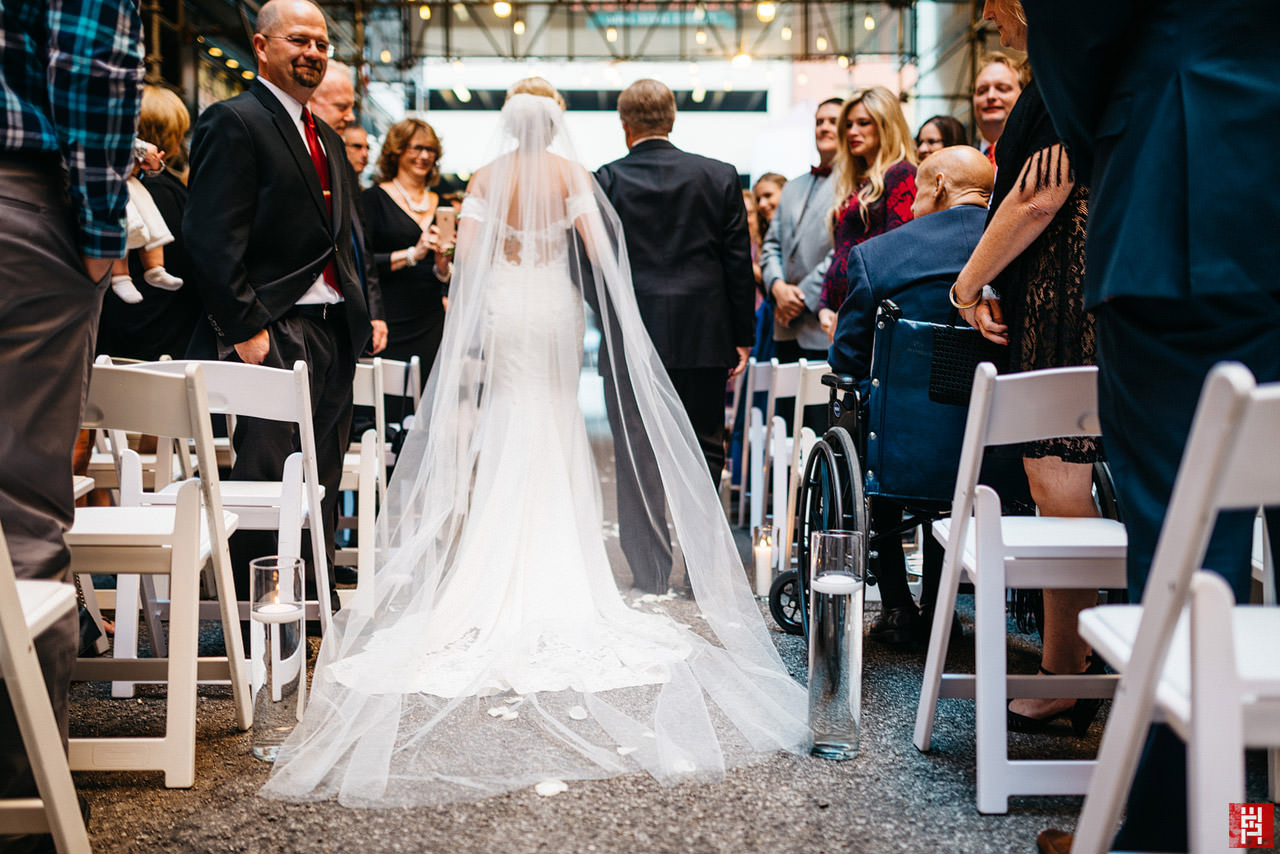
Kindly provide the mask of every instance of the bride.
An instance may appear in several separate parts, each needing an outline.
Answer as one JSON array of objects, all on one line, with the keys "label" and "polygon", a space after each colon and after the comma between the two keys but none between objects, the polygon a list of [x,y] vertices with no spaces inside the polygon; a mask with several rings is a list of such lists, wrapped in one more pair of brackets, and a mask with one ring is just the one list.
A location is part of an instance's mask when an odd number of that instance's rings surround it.
[{"label": "bride", "polygon": [[[560,94],[540,77],[513,85],[502,112],[499,154],[472,177],[460,219],[459,252],[443,341],[420,411],[402,452],[379,523],[376,566],[324,639],[304,720],[283,747],[263,794],[292,801],[336,797],[347,806],[411,806],[477,799],[547,780],[604,778],[643,769],[663,783],[719,779],[727,768],[780,749],[799,751],[807,740],[804,690],[788,676],[763,623],[690,425],[641,323],[618,219],[588,171],[578,164],[568,140]],[[636,610],[618,593],[605,544],[604,502],[580,397],[586,300],[601,331],[600,359],[618,410],[640,414],[612,426],[643,422],[645,435],[619,437],[616,469],[656,455],[662,483],[651,492],[666,502],[700,614],[689,627],[654,608]]]}]

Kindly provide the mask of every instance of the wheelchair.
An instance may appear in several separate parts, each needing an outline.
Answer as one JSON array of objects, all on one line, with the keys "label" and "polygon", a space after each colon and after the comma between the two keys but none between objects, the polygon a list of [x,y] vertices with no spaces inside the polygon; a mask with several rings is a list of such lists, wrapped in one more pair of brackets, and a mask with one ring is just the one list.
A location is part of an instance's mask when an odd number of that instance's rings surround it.
[{"label": "wheelchair", "polygon": [[[886,300],[879,306],[871,375],[871,393],[864,400],[855,377],[831,373],[821,379],[829,389],[827,430],[811,449],[803,465],[795,507],[794,542],[797,569],[787,568],[776,577],[769,592],[769,609],[775,621],[787,634],[808,636],[810,534],[827,530],[864,531],[868,565],[881,546],[922,524],[928,526],[949,513],[967,411],[968,392],[954,389],[948,394],[919,389],[942,369],[932,340],[938,324],[906,320],[894,302]],[[989,453],[982,480],[995,485],[1010,512],[1034,513],[1018,448],[1006,453]],[[1114,488],[1105,462],[1094,463],[1094,495],[1104,518],[1120,518]],[[903,508],[902,521],[884,530],[870,530],[870,502],[874,499],[891,501]],[[911,473],[868,470],[868,448],[875,445],[875,458],[888,469],[911,467]],[[911,393],[890,393],[894,377],[910,377]],[[948,367],[971,384],[975,363]],[[902,364],[896,367],[892,347],[900,346]],[[877,583],[868,570],[867,584]],[[905,336],[894,346],[892,337]]]}]

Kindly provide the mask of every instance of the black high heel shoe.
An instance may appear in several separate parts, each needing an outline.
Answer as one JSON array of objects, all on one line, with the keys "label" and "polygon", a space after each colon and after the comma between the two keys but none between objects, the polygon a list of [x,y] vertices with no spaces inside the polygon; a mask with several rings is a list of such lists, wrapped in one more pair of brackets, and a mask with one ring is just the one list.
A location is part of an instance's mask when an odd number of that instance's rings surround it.
[{"label": "black high heel shoe", "polygon": [[[1102,698],[1077,698],[1072,705],[1058,712],[1043,718],[1022,715],[1007,709],[1007,726],[1010,731],[1032,734],[1037,734],[1051,731],[1051,724],[1060,719],[1066,719],[1074,736],[1083,738],[1096,717],[1102,702]],[[1105,666],[1099,657],[1090,656],[1088,665],[1081,675],[1100,675],[1105,673]],[[1052,676],[1056,675],[1042,666],[1038,668],[1040,674]],[[1053,732],[1062,732],[1054,728]]]}]

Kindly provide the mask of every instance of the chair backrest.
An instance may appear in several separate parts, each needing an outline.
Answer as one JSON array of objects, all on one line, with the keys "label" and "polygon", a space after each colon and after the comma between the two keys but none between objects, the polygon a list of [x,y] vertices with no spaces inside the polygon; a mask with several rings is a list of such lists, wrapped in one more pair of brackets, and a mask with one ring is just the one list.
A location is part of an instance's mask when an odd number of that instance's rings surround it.
[{"label": "chair backrest", "polygon": [[773,370],[776,360],[772,360],[765,362],[759,362],[753,357],[749,360],[744,390],[746,393],[753,394],[760,392],[768,392],[772,384]]},{"label": "chair backrest", "polygon": [[408,362],[389,359],[380,359],[382,374],[383,393],[387,396],[412,398],[412,411],[416,412],[421,400],[421,364],[418,356],[412,356]]},{"label": "chair backrest", "polygon": [[359,406],[366,406],[378,408],[384,405],[383,396],[384,377],[382,369],[382,361],[380,357],[373,357],[372,360],[358,362],[353,380],[353,404]]},{"label": "chair backrest", "polygon": [[[200,472],[201,489],[207,513],[211,542],[217,544],[220,553],[217,559],[229,566],[229,557],[225,554],[226,538],[216,454],[214,449],[203,363],[195,363],[162,362],[128,367],[95,363],[91,371],[82,424],[86,428],[132,431],[193,442]],[[181,365],[181,369],[151,370],[154,365]]]},{"label": "chair backrest", "polygon": [[223,361],[176,360],[172,361],[144,363],[135,367],[151,371],[181,374],[187,365],[197,364],[202,367],[208,394],[210,413],[229,414],[283,422],[310,423],[311,415],[308,369],[304,361],[296,361],[291,370]]},{"label": "chair backrest", "polygon": [[[828,388],[822,383],[822,377],[831,372],[830,365],[824,361],[810,362],[801,358],[797,364],[799,375],[797,383],[791,433],[793,437],[800,437],[804,422],[804,407],[825,402],[829,396]],[[802,460],[801,443],[793,443],[792,476],[797,484],[800,474],[798,470]]]},{"label": "chair backrest", "polygon": [[1097,394],[1097,368],[1092,366],[1060,368],[998,376],[994,364],[983,362],[976,369],[951,508],[950,548],[959,544],[966,532],[973,506],[974,493],[981,471],[986,447],[1059,437],[1100,435]]}]

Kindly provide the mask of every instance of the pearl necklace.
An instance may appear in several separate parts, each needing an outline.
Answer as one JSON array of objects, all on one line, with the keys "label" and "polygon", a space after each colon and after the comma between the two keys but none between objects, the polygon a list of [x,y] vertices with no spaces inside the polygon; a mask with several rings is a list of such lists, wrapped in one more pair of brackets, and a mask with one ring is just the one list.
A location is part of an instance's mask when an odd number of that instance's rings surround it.
[{"label": "pearl necklace", "polygon": [[415,213],[425,213],[431,209],[429,190],[424,191],[423,200],[422,202],[415,203],[411,198],[403,186],[399,183],[398,179],[393,178],[392,182],[395,187],[411,210]]}]

